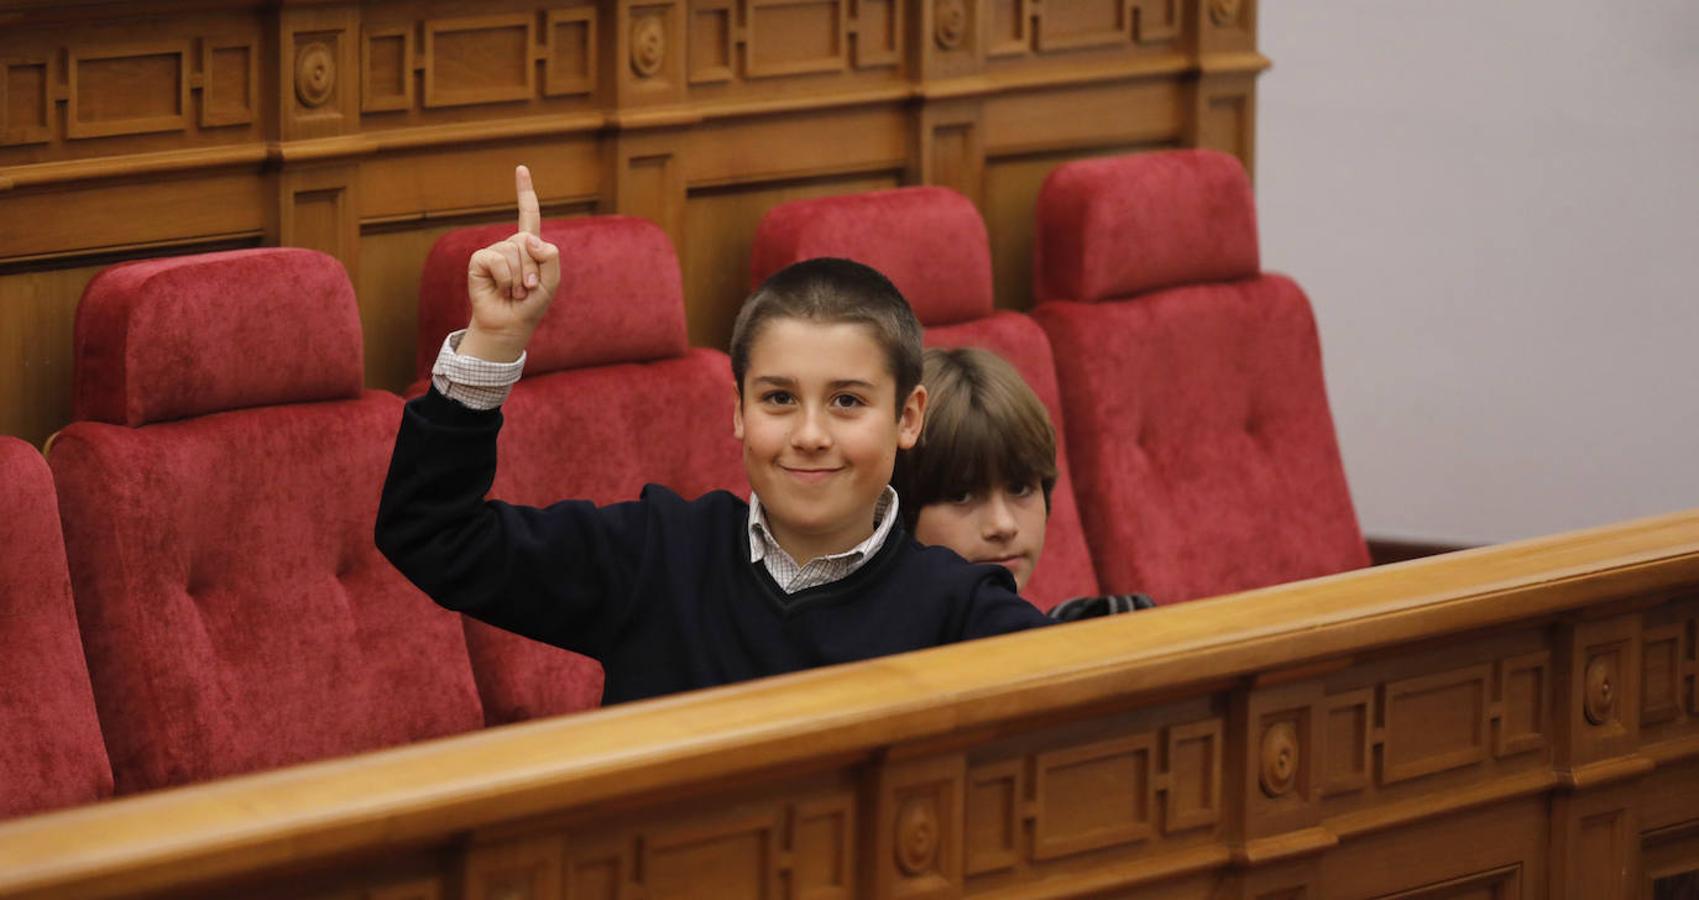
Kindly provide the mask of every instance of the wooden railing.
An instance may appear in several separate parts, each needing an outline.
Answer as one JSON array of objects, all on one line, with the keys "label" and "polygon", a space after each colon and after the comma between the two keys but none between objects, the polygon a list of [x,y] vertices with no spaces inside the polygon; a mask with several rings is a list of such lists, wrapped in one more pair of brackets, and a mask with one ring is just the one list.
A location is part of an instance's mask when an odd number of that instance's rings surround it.
[{"label": "wooden railing", "polygon": [[1253,163],[1255,79],[1269,62],[1256,52],[1256,0],[483,0],[473,5],[411,0],[0,0],[0,337],[0,428],[39,443],[69,418],[71,326],[80,291],[98,269],[124,258],[266,244],[314,247],[340,257],[360,297],[369,386],[400,391],[413,380],[418,280],[427,248],[449,227],[512,219],[511,165],[527,161],[537,173],[545,214],[622,213],[650,217],[666,228],[681,256],[692,341],[723,348],[747,285],[750,243],[762,213],[783,200],[921,183],[957,187],[982,207],[992,241],[999,304],[1028,305],[1033,202],[1043,178],[1057,163],[1081,156],[1178,145],[1218,147]]},{"label": "wooden railing", "polygon": [[1699,869],[1699,662],[1699,511],[1391,566],[1163,609],[800,674],[52,813],[0,825],[0,896],[97,897],[145,894],[417,898],[1078,896],[1094,894],[1220,897],[1649,897],[1653,880]]}]

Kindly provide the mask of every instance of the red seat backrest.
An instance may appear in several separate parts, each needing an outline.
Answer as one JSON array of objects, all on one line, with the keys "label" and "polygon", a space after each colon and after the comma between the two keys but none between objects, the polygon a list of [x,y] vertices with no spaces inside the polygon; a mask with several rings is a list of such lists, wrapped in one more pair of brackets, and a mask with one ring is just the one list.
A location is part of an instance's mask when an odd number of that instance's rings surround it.
[{"label": "red seat backrest", "polygon": [[112,776],[99,726],[78,630],[53,483],[47,464],[33,446],[15,438],[0,436],[0,593],[0,715],[0,818],[93,801],[113,793]]},{"label": "red seat backrest", "polygon": [[55,440],[49,458],[58,486],[72,579],[94,693],[120,793],[340,755],[478,728],[483,722],[458,619],[436,607],[377,554],[372,535],[377,502],[401,413],[398,396],[362,390],[361,332],[352,287],[337,260],[313,251],[279,248],[154,260],[108,268],[90,283],[77,310],[73,422]]},{"label": "red seat backrest", "polygon": [[956,192],[936,187],[916,187],[785,203],[770,210],[760,224],[753,249],[752,274],[755,285],[785,265],[814,257],[831,256],[853,259],[879,270],[899,288],[926,329],[926,343],[937,346],[977,346],[996,352],[1014,365],[1048,409],[1057,432],[1059,477],[1054,490],[1043,555],[1024,594],[1043,610],[1072,597],[1097,593],[1097,583],[1080,522],[1065,444],[1063,412],[1050,345],[1041,329],[1025,316],[995,309],[989,242],[982,218],[969,200]]},{"label": "red seat backrest", "polygon": [[1189,150],[1080,161],[1054,169],[1041,191],[1037,209],[1035,288],[1041,304],[1033,311],[1055,348],[1075,475],[1086,503],[1083,522],[1106,591],[1143,591],[1167,603],[1327,574],[1367,565],[1367,554],[1350,498],[1326,396],[1318,334],[1308,302],[1293,281],[1261,272],[1250,183],[1235,157],[1212,151]]},{"label": "red seat backrest", "polygon": [[[538,507],[562,499],[584,499],[603,504],[636,498],[645,483],[659,483],[689,498],[717,488],[748,495],[740,448],[732,433],[734,389],[728,357],[722,352],[688,347],[680,269],[667,235],[647,220],[613,216],[544,221],[543,237],[561,249],[563,285],[528,348],[525,373],[505,404],[492,497]],[[602,678],[600,666],[587,658],[467,619],[466,634],[488,722],[495,724],[577,711],[600,704]],[[508,225],[456,230],[441,237],[429,255],[421,281],[419,374],[426,377],[447,333],[466,326],[471,312],[465,286],[468,260],[474,251],[511,233]]]}]

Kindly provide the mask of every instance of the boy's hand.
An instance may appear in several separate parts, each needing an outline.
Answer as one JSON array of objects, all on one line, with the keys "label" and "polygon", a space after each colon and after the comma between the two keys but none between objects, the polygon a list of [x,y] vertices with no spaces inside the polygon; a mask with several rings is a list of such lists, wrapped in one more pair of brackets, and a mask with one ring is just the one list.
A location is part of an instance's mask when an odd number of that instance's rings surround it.
[{"label": "boy's hand", "polygon": [[560,283],[559,249],[540,238],[540,208],[527,167],[520,165],[515,174],[518,203],[518,230],[513,236],[476,252],[469,262],[468,289],[472,310],[471,323],[456,352],[492,362],[510,362],[519,358],[544,315]]}]

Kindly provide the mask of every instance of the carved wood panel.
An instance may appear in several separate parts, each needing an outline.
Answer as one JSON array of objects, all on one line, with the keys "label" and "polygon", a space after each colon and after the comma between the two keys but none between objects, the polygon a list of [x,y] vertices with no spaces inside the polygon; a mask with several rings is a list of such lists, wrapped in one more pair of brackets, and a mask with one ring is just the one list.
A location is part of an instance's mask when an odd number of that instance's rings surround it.
[{"label": "carved wood panel", "polygon": [[986,54],[992,59],[1063,53],[1085,49],[1173,44],[1181,37],[1186,6],[1179,0],[1083,0],[1073,3],[1045,3],[1038,0],[997,0],[983,5],[987,35]]},{"label": "carved wood panel", "polygon": [[479,844],[467,853],[463,889],[468,900],[488,900],[662,898],[721,896],[844,900],[856,896],[858,831],[857,806],[853,790],[804,788],[763,798],[684,804],[665,815],[641,817]]},{"label": "carved wood panel", "polygon": [[[1200,85],[1250,100],[1223,78],[1255,79],[1254,34],[1208,59],[1189,45],[1204,0],[1082,0],[1077,4],[962,0],[495,0],[475,10],[404,0],[261,5],[213,0],[186,8],[95,0],[71,12],[27,2],[0,33],[0,278],[28,295],[64,283],[39,272],[149,255],[281,241],[330,250],[360,279],[363,321],[395,332],[369,336],[371,387],[401,390],[413,379],[400,348],[413,341],[409,291],[358,276],[363,254],[377,272],[394,273],[405,263],[383,255],[420,243],[386,239],[409,220],[426,232],[449,220],[480,221],[511,203],[504,171],[517,161],[541,161],[537,148],[574,147],[568,169],[538,169],[543,183],[572,182],[570,208],[649,216],[662,224],[704,282],[686,282],[692,340],[719,344],[741,292],[748,243],[724,237],[749,233],[765,209],[713,193],[771,184],[773,196],[826,184],[945,183],[983,204],[995,246],[999,303],[1027,306],[1032,186],[1058,160],[1107,150],[1229,141],[1248,151],[1249,114],[1219,125],[1199,125]],[[36,379],[15,356],[0,364],[0,431],[40,441],[66,421],[68,385],[54,385],[43,398],[21,396]],[[230,178],[245,180],[258,205],[242,211],[228,206]],[[987,56],[1004,26],[1024,43],[1018,55]],[[45,206],[60,220],[88,223],[76,232],[42,219]],[[504,177],[485,178],[470,165],[489,166]],[[1020,170],[1017,191],[1003,173]],[[706,264],[708,247],[726,258]],[[74,292],[54,301],[74,308]],[[64,359],[44,371],[69,372]]]}]

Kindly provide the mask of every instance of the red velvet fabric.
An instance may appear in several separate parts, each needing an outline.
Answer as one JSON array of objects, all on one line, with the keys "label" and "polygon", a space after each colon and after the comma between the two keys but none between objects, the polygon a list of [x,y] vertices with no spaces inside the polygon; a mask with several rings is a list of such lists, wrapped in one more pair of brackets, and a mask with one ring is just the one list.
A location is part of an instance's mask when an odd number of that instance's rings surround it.
[{"label": "red velvet fabric", "polygon": [[[633,217],[605,216],[544,221],[542,237],[560,247],[563,272],[562,286],[527,350],[527,376],[573,368],[682,356],[688,346],[681,275],[677,258],[666,233],[650,221]],[[453,231],[442,236],[431,249],[421,279],[416,375],[427,376],[446,335],[467,325],[471,313],[465,282],[468,263],[474,251],[513,234],[511,225],[494,225]]]},{"label": "red velvet fabric", "polygon": [[[89,282],[77,311],[74,335],[73,418],[135,426],[218,411],[271,404],[358,397],[363,387],[362,343],[353,289],[341,264],[329,255],[297,248],[268,248],[141,261],[110,267]],[[254,305],[273,302],[265,298],[287,298],[291,315],[238,314]]]},{"label": "red velvet fabric", "polygon": [[898,287],[924,325],[944,325],[981,318],[992,313],[994,292],[988,237],[982,219],[972,202],[958,193],[941,187],[914,187],[791,202],[769,209],[759,226],[752,251],[752,286],[757,286],[778,269],[797,261],[824,256],[848,258],[878,269]]},{"label": "red velvet fabric", "polygon": [[50,460],[58,483],[80,622],[96,698],[119,792],[143,790],[367,750],[477,728],[483,721],[457,616],[437,608],[378,555],[370,533],[402,402],[393,395],[373,391],[361,399],[230,412],[134,429],[97,423],[72,423],[57,437]]},{"label": "red velvet fabric", "polygon": [[1058,432],[1058,478],[1041,561],[1023,595],[1044,610],[1066,599],[1099,592],[1081,526],[1067,458],[1061,405],[1050,346],[1042,331],[1023,315],[994,311],[991,261],[986,229],[976,208],[962,195],[943,188],[917,187],[792,202],[771,209],[759,226],[752,253],[752,276],[756,284],[785,265],[822,255],[855,259],[882,271],[902,291],[926,329],[927,344],[942,346],[980,346],[998,353],[1015,366],[1048,409]]},{"label": "red velvet fabric", "polygon": [[[60,432],[49,459],[58,490],[78,615],[99,716],[119,793],[148,789],[387,746],[479,727],[483,721],[458,617],[437,608],[381,558],[371,538],[377,503],[401,413],[398,396],[356,390],[351,399],[278,403],[341,391],[343,376],[359,376],[359,324],[347,278],[321,255],[288,249],[199,256],[178,267],[164,261],[120,269],[89,294],[99,308],[79,316],[77,384],[91,398],[127,397],[134,411],[183,410],[136,393],[149,388],[195,391],[197,417],[134,427],[79,420]],[[219,360],[207,366],[182,359],[184,348],[197,348]],[[239,387],[199,384],[213,373],[239,381]],[[244,406],[261,400],[275,405],[215,412],[215,403]],[[131,268],[172,273],[172,277],[132,277]],[[227,289],[198,293],[197,281]],[[335,376],[303,375],[315,365]]]},{"label": "red velvet fabric", "polygon": [[0,737],[0,818],[93,801],[111,795],[113,784],[78,632],[56,498],[48,466],[32,446],[15,438],[0,435],[0,546],[5,550],[0,569]]},{"label": "red velvet fabric", "polygon": [[1308,302],[1294,283],[1280,276],[1266,276],[1251,280],[1178,288],[1112,304],[1046,303],[1033,312],[1055,347],[1072,463],[1088,538],[1102,585],[1110,593],[1141,591],[1168,603],[1338,572],[1368,564],[1347,486],[1325,393],[1319,343]]},{"label": "red velvet fabric", "polygon": [[1212,150],[1181,150],[1077,161],[1057,167],[1047,178],[1036,205],[1034,288],[1036,300],[1099,301],[1180,285],[1252,277],[1260,271],[1253,197],[1249,181],[1236,157]]},{"label": "red velvet fabric", "polygon": [[[732,433],[734,385],[725,353],[687,347],[682,286],[676,256],[665,233],[648,221],[624,216],[545,221],[544,237],[562,247],[563,287],[529,347],[524,376],[504,406],[505,424],[498,440],[498,471],[490,496],[512,502],[541,506],[567,497],[609,503],[637,498],[645,483],[662,483],[688,498],[719,488],[748,495],[739,446]],[[603,672],[593,660],[466,619],[465,634],[488,724],[497,724],[580,711],[600,704]],[[465,326],[470,314],[465,284],[467,262],[474,251],[507,235],[505,225],[451,232],[439,239],[428,260],[421,285],[419,373],[426,377],[447,333]]]},{"label": "red velvet fabric", "polygon": [[1057,429],[1058,478],[1052,494],[1044,548],[1038,565],[1022,595],[1044,611],[1069,598],[1099,594],[1098,583],[1086,542],[1067,454],[1060,395],[1050,344],[1040,328],[1027,316],[1009,312],[1000,312],[974,322],[927,328],[927,345],[944,347],[977,346],[996,352],[1014,366],[1045,405]]}]

